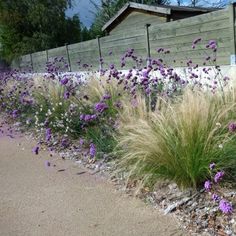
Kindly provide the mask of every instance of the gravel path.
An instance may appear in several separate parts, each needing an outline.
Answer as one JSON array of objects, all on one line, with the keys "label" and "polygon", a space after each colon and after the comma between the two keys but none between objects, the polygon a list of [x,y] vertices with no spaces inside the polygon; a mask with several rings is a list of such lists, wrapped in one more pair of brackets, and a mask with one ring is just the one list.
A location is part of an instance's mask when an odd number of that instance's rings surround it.
[{"label": "gravel path", "polygon": [[[100,236],[177,236],[184,235],[178,228],[176,221],[170,216],[164,216],[159,212],[147,206],[139,200],[117,192],[112,184],[104,180],[97,176],[89,174],[86,170],[80,168],[71,161],[49,156],[48,152],[41,152],[38,156],[34,155],[31,151],[33,145],[31,141],[24,137],[13,138],[5,135],[0,135],[0,236]],[[50,159],[51,163],[57,166],[45,167],[44,162]]]}]

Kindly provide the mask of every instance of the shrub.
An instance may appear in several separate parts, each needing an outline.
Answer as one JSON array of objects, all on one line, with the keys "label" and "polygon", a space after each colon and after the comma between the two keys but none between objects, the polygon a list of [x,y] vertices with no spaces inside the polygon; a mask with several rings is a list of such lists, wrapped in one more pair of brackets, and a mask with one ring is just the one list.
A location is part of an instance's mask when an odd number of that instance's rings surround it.
[{"label": "shrub", "polygon": [[144,182],[148,181],[150,185],[156,182],[159,178],[164,179],[173,180],[181,187],[192,187],[196,188],[206,179],[209,174],[209,164],[215,162],[222,169],[228,169],[236,165],[236,139],[229,135],[227,127],[229,120],[229,111],[235,108],[235,103],[224,104],[222,97],[217,95],[213,96],[203,92],[187,90],[181,98],[174,103],[166,103],[166,109],[159,110],[146,116],[139,116],[137,120],[130,120],[127,124],[120,127],[118,141],[121,157],[118,164],[121,170],[128,170],[130,174],[129,178],[141,178]]},{"label": "shrub", "polygon": [[51,127],[52,131],[57,132],[63,134],[68,134],[72,137],[78,137],[81,133],[81,123],[79,119],[80,107],[75,103],[72,95],[67,97],[66,95],[67,91],[67,87],[63,85],[61,81],[57,79],[39,77],[34,79],[34,86],[33,96],[35,99],[37,106],[35,117],[35,123],[36,127],[40,128]]},{"label": "shrub", "polygon": [[116,144],[114,137],[114,133],[116,132],[116,125],[118,116],[118,112],[128,98],[127,94],[123,90],[121,86],[114,80],[110,81],[105,79],[105,77],[101,77],[100,79],[92,78],[79,90],[79,95],[78,106],[82,101],[84,108],[84,117],[82,117],[84,121],[83,125],[84,129],[84,133],[83,134],[86,138],[88,140],[95,144],[99,152],[111,153],[113,149]]}]

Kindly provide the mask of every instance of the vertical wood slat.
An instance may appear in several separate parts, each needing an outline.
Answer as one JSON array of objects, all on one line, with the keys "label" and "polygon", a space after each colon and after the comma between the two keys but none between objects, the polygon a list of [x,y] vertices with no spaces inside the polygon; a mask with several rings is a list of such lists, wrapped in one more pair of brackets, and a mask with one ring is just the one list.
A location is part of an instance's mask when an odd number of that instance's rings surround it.
[{"label": "vertical wood slat", "polygon": [[147,53],[147,64],[149,67],[150,63],[151,57],[150,49],[150,45],[149,32],[149,28],[151,25],[152,24],[147,24],[145,25],[146,29],[146,39],[147,47],[146,45]]},{"label": "vertical wood slat", "polygon": [[30,56],[31,66],[32,71],[34,71],[33,59],[32,54],[31,52]]},{"label": "vertical wood slat", "polygon": [[230,57],[230,61],[231,65],[236,65],[236,47],[235,42],[236,44],[235,39],[235,8],[236,4],[235,3],[231,3],[233,4],[230,4],[229,9],[229,22],[230,28],[231,38],[230,55],[231,53]]},{"label": "vertical wood slat", "polygon": [[99,70],[102,70],[103,68],[103,64],[102,59],[103,61],[102,54],[100,41],[100,37],[98,35],[97,39],[99,54],[99,66],[100,66]]},{"label": "vertical wood slat", "polygon": [[65,47],[66,47],[66,51],[68,63],[68,68],[69,66],[68,70],[69,68],[69,72],[71,72],[71,63],[70,56],[68,48],[68,44],[66,44]]}]

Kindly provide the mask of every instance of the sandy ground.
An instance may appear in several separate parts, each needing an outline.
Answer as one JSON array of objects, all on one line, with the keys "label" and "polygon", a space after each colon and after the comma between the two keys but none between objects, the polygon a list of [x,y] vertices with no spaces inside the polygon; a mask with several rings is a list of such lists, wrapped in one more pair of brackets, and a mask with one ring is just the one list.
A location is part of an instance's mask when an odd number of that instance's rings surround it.
[{"label": "sandy ground", "polygon": [[[0,236],[104,236],[169,236],[171,235],[176,236],[185,235],[178,229],[177,222],[170,216],[164,216],[159,212],[147,206],[139,200],[116,191],[112,184],[98,176],[92,175],[84,169],[81,169],[71,161],[67,160],[64,161],[56,157],[50,157],[47,152],[42,152],[37,156],[30,151],[33,145],[31,141],[24,137],[13,138],[11,136],[0,135]],[[45,160],[49,160],[57,166],[45,167]]]}]

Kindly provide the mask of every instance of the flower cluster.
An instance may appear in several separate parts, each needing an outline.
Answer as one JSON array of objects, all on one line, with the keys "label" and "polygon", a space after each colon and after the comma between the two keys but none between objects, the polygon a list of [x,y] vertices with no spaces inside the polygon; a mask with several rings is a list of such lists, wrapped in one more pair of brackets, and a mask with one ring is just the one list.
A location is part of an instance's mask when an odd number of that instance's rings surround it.
[{"label": "flower cluster", "polygon": [[92,115],[88,114],[83,114],[81,115],[80,116],[80,120],[83,121],[88,122],[95,121],[97,119],[97,115],[95,114]]},{"label": "flower cluster", "polygon": [[196,38],[192,43],[192,48],[195,49],[196,45],[200,42],[201,42],[202,39],[200,38]]},{"label": "flower cluster", "polygon": [[206,46],[206,48],[212,49],[214,53],[215,52],[217,51],[217,42],[214,40],[210,40]]},{"label": "flower cluster", "polygon": [[95,157],[96,155],[96,148],[95,144],[91,143],[90,146],[89,153],[91,157]]},{"label": "flower cluster", "polygon": [[108,105],[107,104],[103,102],[98,102],[100,103],[96,103],[94,107],[95,111],[99,112],[100,113],[101,113],[108,109]]},{"label": "flower cluster", "polygon": [[228,128],[229,132],[233,132],[231,133],[236,132],[236,123],[235,122],[231,122],[230,124],[229,122]]},{"label": "flower cluster", "polygon": [[[219,209],[222,213],[227,214],[229,214],[233,212],[233,209],[232,204],[225,199],[220,197],[219,194],[216,193],[216,187],[223,179],[224,175],[225,175],[223,171],[217,171],[214,176],[213,179],[215,181],[207,180],[205,181],[204,186],[205,190],[211,194],[211,197],[213,201],[218,203],[219,205]],[[213,174],[213,170],[214,172],[216,166],[215,163],[211,163],[209,167],[210,170]]]}]

